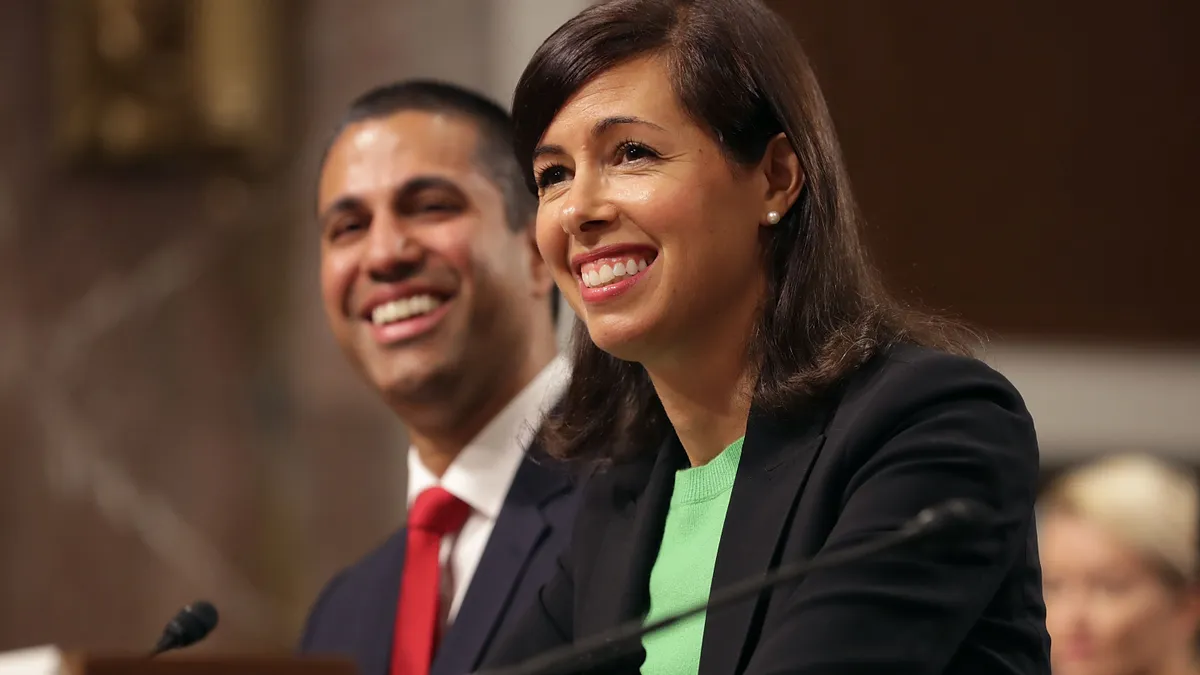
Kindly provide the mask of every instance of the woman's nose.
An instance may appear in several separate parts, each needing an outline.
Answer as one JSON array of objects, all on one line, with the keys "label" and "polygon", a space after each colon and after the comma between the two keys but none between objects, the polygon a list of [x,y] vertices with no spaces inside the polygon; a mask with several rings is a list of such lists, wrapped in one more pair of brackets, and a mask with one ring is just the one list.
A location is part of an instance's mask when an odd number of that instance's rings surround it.
[{"label": "woman's nose", "polygon": [[561,221],[564,231],[577,238],[604,228],[616,221],[617,209],[609,197],[607,187],[603,178],[594,172],[580,172],[573,180],[562,206]]}]

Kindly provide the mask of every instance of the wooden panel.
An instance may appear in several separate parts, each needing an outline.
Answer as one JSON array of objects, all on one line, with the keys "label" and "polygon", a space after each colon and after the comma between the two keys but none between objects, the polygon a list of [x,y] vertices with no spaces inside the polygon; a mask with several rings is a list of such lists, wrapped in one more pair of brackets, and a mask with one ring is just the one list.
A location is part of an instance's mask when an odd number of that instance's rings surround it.
[{"label": "wooden panel", "polygon": [[869,221],[868,238],[892,286],[937,310],[951,310],[984,327],[1009,335],[1068,336],[1114,340],[1200,342],[1200,314],[1191,304],[1198,289],[1193,259],[1200,250],[1198,209],[1192,192],[1200,179],[1200,101],[1196,98],[1200,44],[1189,35],[1200,22],[1200,4],[1168,0],[1139,2],[1022,0],[1005,3],[966,3],[955,0],[854,0],[777,0],[772,4],[793,25],[813,60],[837,123],[857,191]]},{"label": "wooden panel", "polygon": [[358,670],[354,663],[345,659],[253,656],[197,657],[172,655],[166,658],[151,659],[135,656],[108,656],[85,654],[68,655],[66,673],[70,675],[356,675]]}]

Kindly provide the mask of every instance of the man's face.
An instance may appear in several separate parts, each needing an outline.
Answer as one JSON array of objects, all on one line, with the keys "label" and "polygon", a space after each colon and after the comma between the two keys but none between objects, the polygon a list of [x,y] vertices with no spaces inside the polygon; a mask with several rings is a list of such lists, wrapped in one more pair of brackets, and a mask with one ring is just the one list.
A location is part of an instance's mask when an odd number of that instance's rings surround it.
[{"label": "man's face", "polygon": [[502,193],[478,164],[478,130],[471,122],[452,115],[419,111],[403,111],[392,115],[351,124],[334,141],[321,172],[318,200],[321,241],[321,284],[324,308],[337,341],[356,367],[395,405],[427,405],[443,395],[459,396],[472,382],[487,384],[504,365],[504,354],[514,355],[527,335],[529,311],[540,302],[544,308],[550,284],[528,231],[514,232],[507,226]]}]

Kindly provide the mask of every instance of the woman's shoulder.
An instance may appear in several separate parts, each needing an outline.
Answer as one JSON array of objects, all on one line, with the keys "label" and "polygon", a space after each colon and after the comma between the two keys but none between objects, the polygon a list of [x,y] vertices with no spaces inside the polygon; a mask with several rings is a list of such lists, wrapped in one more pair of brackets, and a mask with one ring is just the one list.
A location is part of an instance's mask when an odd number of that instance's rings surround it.
[{"label": "woman's shoulder", "polygon": [[940,442],[958,435],[958,442],[970,445],[969,437],[989,436],[992,440],[1007,439],[1027,449],[1030,460],[1037,461],[1037,446],[1032,417],[1019,391],[1006,377],[979,359],[914,345],[902,344],[881,352],[845,380],[827,431],[832,436],[842,437],[850,445],[860,444],[870,447],[898,434],[913,436],[930,435],[929,442]]},{"label": "woman's shoulder", "polygon": [[1032,507],[1040,464],[1039,449],[1033,420],[1019,393],[1009,380],[979,359],[905,344],[877,356],[848,378],[825,423],[821,453],[835,472],[829,476],[842,500],[862,489],[908,493],[915,502],[967,497],[999,509],[1006,504]]},{"label": "woman's shoulder", "polygon": [[841,406],[879,405],[894,401],[897,406],[902,407],[955,397],[973,398],[986,397],[1008,409],[1025,412],[1025,403],[1018,390],[1006,377],[978,358],[911,344],[902,343],[881,351],[845,379],[842,387]]}]

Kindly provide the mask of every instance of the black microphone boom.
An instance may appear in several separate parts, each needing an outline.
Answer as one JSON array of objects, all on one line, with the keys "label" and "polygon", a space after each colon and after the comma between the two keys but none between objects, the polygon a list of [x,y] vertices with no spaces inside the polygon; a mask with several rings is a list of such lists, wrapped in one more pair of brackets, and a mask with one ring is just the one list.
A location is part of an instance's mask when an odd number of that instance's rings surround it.
[{"label": "black microphone boom", "polygon": [[153,657],[166,651],[186,647],[203,640],[217,625],[219,616],[215,607],[209,602],[201,600],[186,606],[166,625],[161,636],[149,656]]},{"label": "black microphone boom", "polygon": [[814,571],[847,563],[938,534],[961,534],[966,527],[991,522],[991,511],[980,503],[963,499],[954,499],[925,509],[900,529],[875,539],[809,560],[800,561],[773,569],[762,576],[744,580],[712,593],[708,601],[651,623],[632,621],[607,632],[549,651],[516,666],[484,672],[476,675],[554,675],[583,672],[626,654],[638,646],[642,638],[704,612],[719,608],[755,595],[778,585],[799,579]]}]

